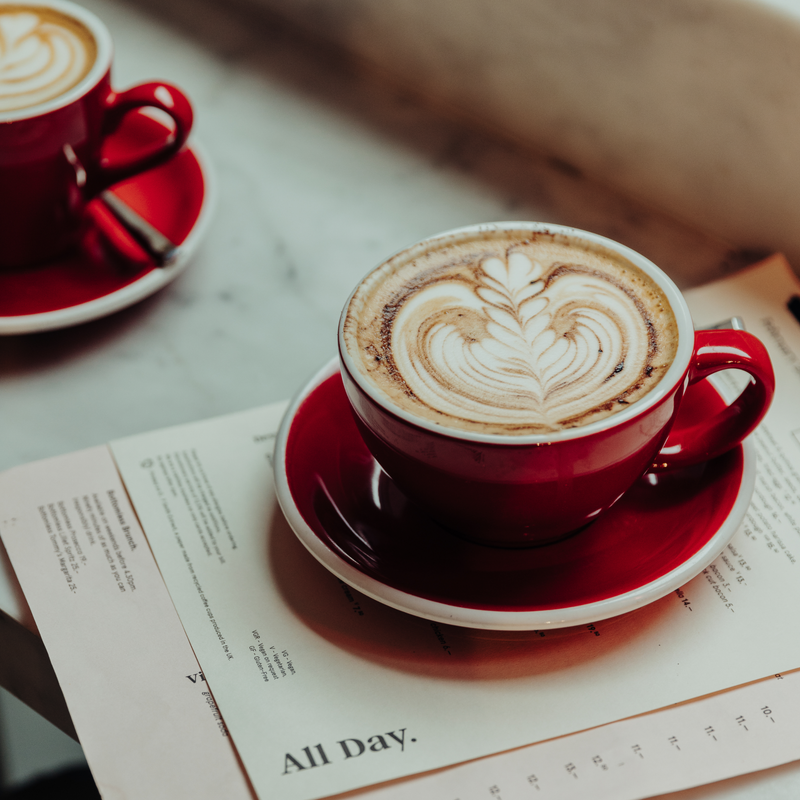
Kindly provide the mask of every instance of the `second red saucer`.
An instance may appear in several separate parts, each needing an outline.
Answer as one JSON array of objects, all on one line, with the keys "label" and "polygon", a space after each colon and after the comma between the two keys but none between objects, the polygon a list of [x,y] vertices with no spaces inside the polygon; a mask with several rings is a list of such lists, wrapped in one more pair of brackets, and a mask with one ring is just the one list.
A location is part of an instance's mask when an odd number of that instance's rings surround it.
[{"label": "second red saucer", "polygon": [[[179,246],[177,259],[167,267],[159,267],[154,264],[139,270],[108,263],[96,263],[81,252],[34,267],[0,271],[0,335],[28,333],[62,328],[106,316],[141,300],[159,290],[173,280],[189,262],[204,232],[212,203],[212,189],[207,166],[196,144],[191,143],[166,163],[113,186],[111,191],[144,219]],[[142,112],[128,114],[120,128],[108,141],[109,155],[114,158],[123,158],[163,136],[164,125]]]}]

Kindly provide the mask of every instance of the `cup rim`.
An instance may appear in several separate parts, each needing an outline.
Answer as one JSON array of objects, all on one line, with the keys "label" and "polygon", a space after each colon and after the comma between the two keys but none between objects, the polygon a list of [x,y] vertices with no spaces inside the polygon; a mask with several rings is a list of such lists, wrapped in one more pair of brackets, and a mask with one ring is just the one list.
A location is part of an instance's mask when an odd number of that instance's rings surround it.
[{"label": "cup rim", "polygon": [[[449,438],[468,442],[509,446],[518,446],[549,443],[583,438],[621,426],[658,405],[670,395],[685,377],[694,349],[694,327],[687,303],[677,286],[667,274],[644,256],[630,248],[609,238],[573,227],[551,223],[524,221],[504,221],[464,226],[449,230],[420,240],[385,259],[363,276],[346,300],[340,317],[338,329],[338,345],[341,366],[356,384],[376,405],[412,426]],[[678,346],[672,363],[658,384],[646,394],[622,410],[602,419],[584,425],[546,433],[517,435],[484,433],[460,429],[423,419],[406,411],[366,380],[346,345],[344,333],[346,316],[351,303],[364,281],[388,262],[442,239],[467,237],[475,234],[503,230],[519,230],[558,234],[581,239],[612,250],[627,259],[657,282],[667,297],[678,325]]]},{"label": "cup rim", "polygon": [[102,20],[89,10],[67,0],[19,0],[18,5],[36,7],[52,8],[76,19],[85,25],[93,35],[97,48],[97,54],[94,63],[83,79],[63,94],[35,105],[0,112],[0,123],[8,123],[33,119],[70,105],[82,97],[99,82],[110,69],[113,51],[111,35]]}]

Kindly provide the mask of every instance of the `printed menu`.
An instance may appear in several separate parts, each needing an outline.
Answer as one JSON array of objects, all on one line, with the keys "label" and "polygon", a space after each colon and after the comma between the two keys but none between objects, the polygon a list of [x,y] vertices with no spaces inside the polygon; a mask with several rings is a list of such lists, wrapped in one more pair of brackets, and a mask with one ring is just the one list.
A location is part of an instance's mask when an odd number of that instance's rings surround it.
[{"label": "printed menu", "polygon": [[[571,629],[522,632],[488,632],[431,623],[373,602],[326,571],[300,545],[276,504],[270,460],[283,403],[128,438],[109,445],[118,474],[103,448],[21,467],[0,475],[0,494],[13,499],[0,530],[62,685],[91,767],[112,774],[110,745],[147,728],[147,714],[132,714],[131,728],[114,730],[115,717],[102,708],[109,698],[80,677],[81,661],[94,661],[96,681],[120,692],[114,672],[124,658],[139,668],[170,642],[190,643],[196,661],[167,675],[167,669],[149,668],[116,712],[124,715],[142,694],[165,699],[201,680],[209,702],[202,710],[218,735],[193,746],[198,775],[215,759],[239,758],[256,795],[281,800],[309,800],[385,783],[357,794],[379,800],[611,797],[631,800],[781,763],[796,757],[789,746],[800,706],[800,642],[791,633],[791,618],[780,610],[800,602],[797,556],[800,550],[800,417],[794,407],[800,380],[800,327],[791,306],[800,289],[784,260],[777,258],[689,295],[696,322],[703,327],[738,314],[769,348],[778,374],[778,398],[754,439],[758,457],[757,488],[748,515],[733,541],[710,567],[675,593],[630,614]],[[164,745],[147,753],[168,773],[173,751]],[[85,496],[100,526],[102,541],[81,502]],[[204,727],[186,717],[182,733]],[[104,503],[102,521],[91,501],[95,495]],[[241,793],[251,791],[239,774]]]},{"label": "printed menu", "polygon": [[0,474],[0,533],[55,669],[88,762],[102,796],[134,798],[181,797],[244,800],[253,796],[213,697],[180,622],[107,447],[99,447],[19,467]]}]

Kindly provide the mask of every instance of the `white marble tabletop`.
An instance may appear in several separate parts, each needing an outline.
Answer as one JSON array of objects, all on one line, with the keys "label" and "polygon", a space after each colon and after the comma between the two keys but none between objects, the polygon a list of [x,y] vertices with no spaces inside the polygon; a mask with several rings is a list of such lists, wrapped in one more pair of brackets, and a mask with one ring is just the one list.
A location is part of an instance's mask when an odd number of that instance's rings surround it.
[{"label": "white marble tabletop", "polygon": [[[84,3],[106,20],[116,44],[114,83],[119,88],[154,77],[181,85],[192,99],[197,113],[194,135],[211,165],[217,206],[195,258],[179,278],[156,295],[111,317],[59,331],[0,338],[0,469],[102,443],[121,436],[244,409],[289,397],[334,351],[339,310],[352,287],[377,261],[421,237],[464,224],[503,219],[539,219],[566,223],[612,236],[651,257],[685,287],[712,279],[747,262],[747,256],[608,190],[567,166],[471,131],[437,111],[357,70],[339,55],[313,44],[273,20],[234,5],[192,0],[174,0],[170,5],[92,0]],[[791,766],[672,796],[676,800],[790,797],[800,786],[800,767]],[[0,559],[0,610],[31,627],[28,613],[6,561]]]}]

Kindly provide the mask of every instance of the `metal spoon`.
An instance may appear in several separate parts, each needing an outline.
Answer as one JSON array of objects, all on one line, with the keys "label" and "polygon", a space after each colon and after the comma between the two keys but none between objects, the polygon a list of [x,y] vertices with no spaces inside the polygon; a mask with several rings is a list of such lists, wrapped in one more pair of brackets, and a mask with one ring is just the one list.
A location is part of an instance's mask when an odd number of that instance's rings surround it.
[{"label": "metal spoon", "polygon": [[109,190],[101,192],[100,197],[116,218],[153,260],[156,265],[160,267],[168,266],[176,260],[181,248],[154,227],[123,201]]}]

